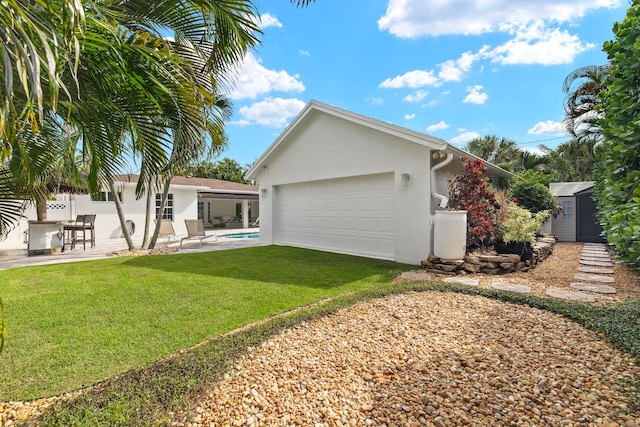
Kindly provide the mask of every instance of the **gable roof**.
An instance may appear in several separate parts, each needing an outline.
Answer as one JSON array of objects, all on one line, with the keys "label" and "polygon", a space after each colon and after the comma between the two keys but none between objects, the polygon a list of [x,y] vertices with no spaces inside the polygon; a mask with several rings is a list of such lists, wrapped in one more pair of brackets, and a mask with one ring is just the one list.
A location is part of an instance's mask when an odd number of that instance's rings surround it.
[{"label": "gable roof", "polygon": [[595,183],[594,181],[583,181],[579,182],[570,182],[550,183],[549,186],[551,192],[553,196],[558,197],[571,197],[580,192],[594,187]]},{"label": "gable roof", "polygon": [[[309,118],[316,111],[331,115],[399,138],[425,146],[433,150],[446,151],[456,155],[471,158],[479,158],[474,155],[458,148],[450,144],[445,140],[399,126],[365,116],[324,103],[312,99],[285,129],[257,160],[245,175],[250,179],[257,179],[258,172],[273,153],[277,151],[296,127]],[[489,170],[496,175],[509,178],[513,174],[488,162],[485,162]]]}]

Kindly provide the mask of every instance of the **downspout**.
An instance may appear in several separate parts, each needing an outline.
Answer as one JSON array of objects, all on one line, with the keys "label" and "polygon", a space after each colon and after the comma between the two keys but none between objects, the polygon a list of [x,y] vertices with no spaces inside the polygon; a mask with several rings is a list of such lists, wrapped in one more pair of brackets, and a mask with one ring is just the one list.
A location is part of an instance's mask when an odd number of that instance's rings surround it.
[{"label": "downspout", "polygon": [[[430,181],[431,189],[431,194],[436,200],[440,199],[439,208],[446,208],[449,200],[449,198],[436,192],[435,188],[436,178],[436,171],[443,168],[449,164],[450,164],[453,159],[453,153],[448,152],[446,159],[431,168],[431,183]],[[439,154],[441,157],[443,153],[440,150]]]}]

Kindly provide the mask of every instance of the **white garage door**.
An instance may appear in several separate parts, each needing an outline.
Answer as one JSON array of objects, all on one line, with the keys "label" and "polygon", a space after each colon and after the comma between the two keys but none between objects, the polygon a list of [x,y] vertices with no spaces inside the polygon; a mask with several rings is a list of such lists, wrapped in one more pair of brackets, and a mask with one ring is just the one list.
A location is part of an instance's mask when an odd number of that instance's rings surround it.
[{"label": "white garage door", "polygon": [[305,247],[338,252],[387,259],[394,259],[395,210],[394,205],[394,188],[393,173],[291,184],[275,187],[274,225],[274,243],[278,244]]}]

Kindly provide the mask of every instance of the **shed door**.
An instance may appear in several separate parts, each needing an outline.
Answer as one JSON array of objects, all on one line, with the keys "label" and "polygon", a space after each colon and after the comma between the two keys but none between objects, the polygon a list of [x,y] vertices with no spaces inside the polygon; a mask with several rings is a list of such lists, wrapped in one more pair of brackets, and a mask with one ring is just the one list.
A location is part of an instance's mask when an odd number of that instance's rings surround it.
[{"label": "shed door", "polygon": [[284,245],[296,246],[385,259],[394,259],[395,251],[395,218],[393,173],[381,174],[282,185],[275,188],[274,213],[274,243]]},{"label": "shed door", "polygon": [[601,235],[602,229],[596,217],[597,209],[595,202],[592,198],[592,192],[585,193],[576,195],[576,212],[577,216],[576,233],[576,241],[581,242],[603,242]]}]

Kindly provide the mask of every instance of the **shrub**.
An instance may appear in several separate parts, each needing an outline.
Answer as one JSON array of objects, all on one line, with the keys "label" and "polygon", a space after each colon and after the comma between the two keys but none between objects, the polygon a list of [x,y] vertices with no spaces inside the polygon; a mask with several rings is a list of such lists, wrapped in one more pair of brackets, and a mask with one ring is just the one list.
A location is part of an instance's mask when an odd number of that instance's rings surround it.
[{"label": "shrub", "polygon": [[511,193],[513,198],[517,200],[519,205],[534,213],[546,210],[548,211],[553,210],[556,206],[556,202],[554,197],[548,187],[538,182],[533,182],[525,180],[518,180],[511,186]]},{"label": "shrub", "polygon": [[598,206],[600,221],[607,241],[612,246],[619,258],[630,263],[636,270],[640,271],[640,184],[640,103],[637,90],[640,86],[640,50],[637,43],[640,38],[640,3],[636,1],[627,11],[627,17],[621,22],[614,25],[615,40],[604,44],[604,49],[610,61],[611,71],[605,82],[606,89],[601,92],[599,96],[602,100],[601,106],[605,117],[601,120],[603,140],[597,149],[595,198]]},{"label": "shrub", "polygon": [[499,206],[494,193],[488,186],[483,176],[486,166],[482,159],[462,159],[464,167],[463,171],[455,176],[454,180],[449,182],[449,208],[456,210],[466,210],[468,227],[467,236],[467,250],[471,250],[485,244],[491,239],[496,222],[496,211]]},{"label": "shrub", "polygon": [[549,216],[549,211],[542,211],[538,212],[534,215],[528,210],[510,201],[507,208],[508,214],[506,219],[500,226],[500,233],[503,240],[508,243],[511,242],[534,243],[536,234],[540,232],[545,219]]}]

